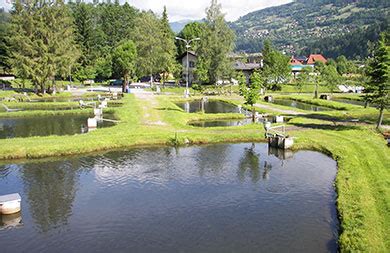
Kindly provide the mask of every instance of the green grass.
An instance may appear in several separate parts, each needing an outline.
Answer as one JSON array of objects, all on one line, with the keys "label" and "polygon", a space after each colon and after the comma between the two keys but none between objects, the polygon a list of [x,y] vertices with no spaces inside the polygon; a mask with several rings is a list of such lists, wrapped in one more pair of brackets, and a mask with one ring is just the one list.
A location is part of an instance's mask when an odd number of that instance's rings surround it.
[{"label": "green grass", "polygon": [[386,147],[385,141],[381,135],[375,133],[372,129],[359,127],[335,126],[331,122],[307,120],[294,120],[290,123],[309,129],[305,131],[296,131],[291,134],[297,138],[295,149],[308,149],[317,150],[331,155],[338,163],[338,173],[335,184],[338,195],[337,203],[341,224],[340,247],[342,252],[388,252],[390,248],[390,240],[388,236],[390,231],[390,149]]},{"label": "green grass", "polygon": [[[331,120],[336,117],[346,117],[350,115],[360,117],[364,115],[376,115],[377,111],[372,108],[357,108],[348,106],[342,111],[338,110],[298,116],[289,121],[288,125],[294,127],[295,131],[290,131],[289,135],[296,137],[296,143],[293,149],[306,149],[317,150],[333,157],[338,162],[338,172],[335,184],[338,196],[337,203],[341,221],[340,248],[342,252],[388,252],[390,248],[390,189],[390,150],[382,136],[370,126],[350,125],[343,125]],[[238,114],[222,114],[186,113],[173,103],[182,100],[181,96],[156,96],[156,104],[126,94],[123,100],[123,106],[109,109],[121,122],[112,127],[99,129],[90,133],[71,136],[55,136],[20,138],[0,140],[0,158],[4,163],[8,159],[38,158],[56,156],[72,155],[114,149],[121,149],[139,146],[158,145],[181,145],[185,143],[194,144],[228,142],[241,142],[264,141],[264,131],[262,125],[257,124],[235,127],[204,128],[189,126],[188,122],[210,119],[243,118]],[[243,104],[243,99],[233,96],[231,97],[214,97],[233,104]],[[22,116],[41,113],[46,114],[53,111],[31,111],[29,112],[18,112],[14,114]],[[71,111],[58,111],[55,113],[84,113],[83,109]],[[164,125],[153,123],[162,121]],[[326,105],[340,106],[334,103]],[[297,99],[308,99],[303,96]],[[319,116],[323,118],[315,118],[311,116]]]}]

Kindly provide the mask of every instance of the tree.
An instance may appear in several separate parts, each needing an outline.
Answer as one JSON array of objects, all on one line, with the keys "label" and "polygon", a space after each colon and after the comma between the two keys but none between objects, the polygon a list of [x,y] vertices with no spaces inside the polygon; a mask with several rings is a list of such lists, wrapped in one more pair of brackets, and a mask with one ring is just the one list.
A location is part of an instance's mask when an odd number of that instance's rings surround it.
[{"label": "tree", "polygon": [[259,72],[255,71],[256,72],[253,72],[250,78],[250,82],[249,87],[245,87],[241,86],[242,87],[241,91],[243,94],[245,100],[245,104],[250,105],[252,110],[252,121],[255,122],[255,117],[256,113],[254,105],[255,105],[258,100],[260,96],[260,89],[261,85],[263,82],[262,78]]},{"label": "tree", "polygon": [[302,89],[304,85],[307,85],[311,83],[312,81],[312,68],[310,67],[304,67],[297,77],[296,82],[296,86],[300,94],[302,91]]},{"label": "tree", "polygon": [[143,12],[138,17],[136,21],[136,25],[133,32],[133,37],[136,44],[137,54],[138,54],[137,61],[137,67],[136,72],[139,77],[150,75],[152,83],[153,74],[159,73],[163,68],[162,66],[161,55],[163,55],[163,50],[161,42],[162,40],[162,33],[160,24],[160,20],[151,12]]},{"label": "tree", "polygon": [[390,32],[382,33],[379,41],[374,53],[373,57],[370,61],[368,66],[367,73],[369,80],[366,84],[365,90],[366,94],[366,100],[377,105],[380,112],[379,117],[377,123],[377,128],[380,128],[382,123],[384,114],[384,110],[390,106],[390,81],[389,77],[390,73]]},{"label": "tree", "polygon": [[321,84],[323,80],[322,77],[322,73],[323,73],[325,68],[325,64],[323,62],[317,61],[316,63],[315,61],[314,71],[315,79],[314,77],[315,83],[314,98],[317,99],[320,97],[318,95],[319,91],[319,87]]},{"label": "tree", "polygon": [[11,66],[9,62],[10,54],[10,45],[8,40],[10,27],[9,26],[9,14],[2,9],[0,9],[0,67],[1,71],[3,74],[8,73],[10,73],[11,69]]},{"label": "tree", "polygon": [[228,56],[232,51],[234,47],[234,33],[225,22],[220,3],[218,4],[217,0],[212,0],[210,6],[206,10],[206,17],[204,33],[202,33],[200,44],[198,51],[198,60],[196,73],[200,81],[205,83],[216,84],[218,80],[231,77],[233,73],[232,64]]},{"label": "tree", "polygon": [[95,60],[95,66],[94,66],[96,74],[96,78],[100,80],[104,80],[109,79],[112,75],[112,56],[109,54],[106,55],[101,57],[100,57]]},{"label": "tree", "polygon": [[340,75],[342,75],[354,73],[356,72],[356,68],[354,64],[350,61],[343,55],[342,55],[338,57],[337,57],[336,61],[337,65],[337,70]]},{"label": "tree", "polygon": [[[177,36],[186,40],[191,40],[195,38],[201,38],[203,33],[206,28],[206,24],[204,23],[196,22],[193,22],[186,24],[182,31]],[[177,40],[176,43],[177,51],[177,55],[180,56],[186,53],[186,45],[181,41]],[[200,44],[200,41],[193,41],[191,44],[191,50],[195,52],[197,52]]]},{"label": "tree", "polygon": [[342,78],[336,68],[332,65],[326,65],[326,67],[325,65],[321,74],[322,78],[322,79],[325,83],[325,87],[326,85],[331,91],[332,94],[336,88],[340,83]]},{"label": "tree", "polygon": [[133,41],[129,40],[121,44],[114,50],[113,55],[113,62],[114,68],[118,69],[119,73],[123,76],[124,80],[122,90],[124,93],[126,90],[126,86],[128,85],[130,76],[134,74],[135,70],[135,65],[137,54],[136,47]]},{"label": "tree", "polygon": [[164,10],[162,15],[161,24],[161,38],[162,54],[160,59],[161,63],[162,79],[163,83],[165,82],[168,77],[169,74],[175,72],[176,66],[176,58],[175,60],[176,50],[174,36],[174,34],[170,27],[166,8],[164,5]]},{"label": "tree", "polygon": [[273,48],[271,43],[267,40],[264,44],[263,52],[263,62],[264,66],[263,71],[263,75],[265,78],[265,89],[270,89],[274,90],[279,89],[280,84],[288,82],[291,76],[291,70],[289,64],[290,59],[282,53]]},{"label": "tree", "polygon": [[244,96],[245,92],[247,89],[247,80],[245,76],[242,72],[239,72],[236,78],[237,78],[238,83],[239,87],[239,94],[240,96]]},{"label": "tree", "polygon": [[19,0],[14,3],[14,10],[11,15],[11,32],[10,41],[12,52],[11,64],[16,74],[23,78],[30,78],[37,89],[39,87],[41,92],[45,94],[49,81],[54,82],[56,76],[64,77],[69,74],[71,68],[75,63],[79,55],[79,51],[75,44],[74,39],[73,21],[70,15],[69,10],[62,0],[51,2],[43,2],[37,1],[27,2],[23,4]]}]

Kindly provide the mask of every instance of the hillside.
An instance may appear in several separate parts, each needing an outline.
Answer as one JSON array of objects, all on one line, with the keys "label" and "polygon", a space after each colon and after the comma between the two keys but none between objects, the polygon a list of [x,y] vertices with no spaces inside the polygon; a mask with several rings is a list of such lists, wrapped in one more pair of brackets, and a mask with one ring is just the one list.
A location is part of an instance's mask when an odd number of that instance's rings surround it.
[{"label": "hillside", "polygon": [[298,54],[312,52],[319,52],[324,54],[329,57],[334,57],[340,54],[343,54],[350,58],[366,57],[368,47],[367,40],[375,41],[378,37],[378,33],[388,27],[390,11],[390,1],[386,0],[297,0],[288,4],[256,11],[248,14],[231,24],[237,35],[236,51],[255,52],[261,50],[262,42],[266,39],[270,39],[279,48],[290,54]]}]

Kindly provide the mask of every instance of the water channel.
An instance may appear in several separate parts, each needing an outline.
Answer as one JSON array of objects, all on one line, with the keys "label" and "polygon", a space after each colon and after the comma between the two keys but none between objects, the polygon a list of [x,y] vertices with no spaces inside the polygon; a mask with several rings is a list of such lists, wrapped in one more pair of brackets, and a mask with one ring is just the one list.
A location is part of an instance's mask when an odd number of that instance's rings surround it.
[{"label": "water channel", "polygon": [[327,111],[334,110],[334,109],[326,107],[314,105],[308,103],[300,102],[295,100],[289,99],[275,99],[273,102],[273,103],[281,105],[293,107],[299,109],[311,111]]},{"label": "water channel", "polygon": [[[84,115],[64,115],[56,116],[51,116],[24,117],[8,118],[0,118],[0,139],[6,139],[20,137],[42,136],[57,135],[71,135],[88,132],[87,126],[86,128],[88,116]],[[115,123],[103,121],[105,122],[98,122],[98,128],[113,126]],[[107,115],[105,118],[113,118]]]},{"label": "water channel", "polygon": [[[239,111],[238,107],[232,104],[220,101],[216,101],[213,100],[209,101],[205,101],[204,104],[204,108],[203,108],[205,113],[239,113]],[[176,103],[176,105],[183,109],[186,112],[190,113],[194,113],[201,112],[202,110],[202,103],[199,99],[199,101],[193,101]]]},{"label": "water channel", "polygon": [[0,195],[17,192],[22,196],[22,211],[20,215],[0,218],[0,243],[2,252],[196,252],[337,252],[337,242],[338,222],[335,201],[336,196],[333,184],[336,174],[336,162],[323,154],[310,151],[300,151],[294,154],[281,151],[269,150],[266,144],[243,143],[188,147],[177,149],[168,147],[162,148],[136,149],[86,156],[34,162],[0,165]]}]

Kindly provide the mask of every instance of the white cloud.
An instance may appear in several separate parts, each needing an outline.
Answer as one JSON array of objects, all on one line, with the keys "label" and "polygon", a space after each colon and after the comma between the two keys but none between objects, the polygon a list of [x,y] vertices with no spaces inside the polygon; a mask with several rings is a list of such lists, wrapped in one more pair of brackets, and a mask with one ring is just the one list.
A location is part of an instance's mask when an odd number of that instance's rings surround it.
[{"label": "white cloud", "polygon": [[[163,6],[166,5],[169,15],[170,21],[174,21],[186,19],[202,19],[205,15],[205,10],[210,4],[211,0],[137,0],[127,0],[130,4],[138,8],[146,10],[150,9],[155,12],[158,13],[162,12]],[[233,21],[250,12],[272,6],[279,5],[291,2],[293,0],[219,0],[228,21]]]},{"label": "white cloud", "polygon": [[[120,0],[121,4],[126,1],[131,5],[143,10],[151,10],[157,13],[161,13],[164,5],[167,7],[170,21],[174,21],[186,19],[202,19],[205,15],[205,10],[210,4],[211,0]],[[279,5],[291,2],[293,0],[219,0],[228,21],[233,21],[250,12],[272,6]],[[8,10],[11,8],[11,0],[0,0],[0,6]]]}]

